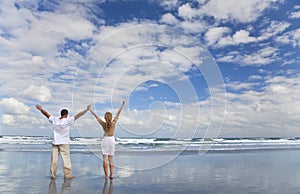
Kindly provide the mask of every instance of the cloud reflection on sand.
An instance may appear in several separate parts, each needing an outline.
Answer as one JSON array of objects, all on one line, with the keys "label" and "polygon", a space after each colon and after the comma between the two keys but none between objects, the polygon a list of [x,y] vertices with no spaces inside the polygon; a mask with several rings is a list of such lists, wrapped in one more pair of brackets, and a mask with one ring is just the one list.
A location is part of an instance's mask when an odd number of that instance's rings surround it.
[{"label": "cloud reflection on sand", "polygon": [[116,171],[116,176],[122,178],[129,177],[133,175],[134,174],[134,170],[132,169],[130,169],[129,165],[127,168],[125,165],[125,168],[121,168]]},{"label": "cloud reflection on sand", "polygon": [[3,157],[0,157],[0,185],[1,191],[11,191],[16,189],[18,184],[20,184],[20,180],[16,179],[15,181],[3,181],[7,179],[7,177],[18,177],[19,175],[20,170],[16,169],[12,169],[12,166],[11,168],[13,162],[17,164],[18,160],[12,159],[11,158],[7,152],[4,152],[2,153]]}]

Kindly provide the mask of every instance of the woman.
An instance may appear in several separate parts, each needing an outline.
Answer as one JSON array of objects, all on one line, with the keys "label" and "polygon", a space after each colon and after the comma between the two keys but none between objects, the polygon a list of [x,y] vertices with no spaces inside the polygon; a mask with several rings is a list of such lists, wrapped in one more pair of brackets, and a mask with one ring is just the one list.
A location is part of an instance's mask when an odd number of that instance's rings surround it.
[{"label": "woman", "polygon": [[110,179],[113,179],[114,165],[113,161],[113,157],[115,150],[115,142],[114,133],[116,124],[120,114],[125,104],[125,100],[123,100],[122,104],[118,111],[113,120],[112,119],[112,113],[108,112],[105,113],[105,122],[99,117],[95,114],[95,113],[91,108],[89,109],[91,113],[92,113],[103,128],[104,132],[104,137],[103,137],[101,145],[103,157],[103,167],[105,175],[105,178],[108,179],[108,165],[109,163],[110,173]]}]

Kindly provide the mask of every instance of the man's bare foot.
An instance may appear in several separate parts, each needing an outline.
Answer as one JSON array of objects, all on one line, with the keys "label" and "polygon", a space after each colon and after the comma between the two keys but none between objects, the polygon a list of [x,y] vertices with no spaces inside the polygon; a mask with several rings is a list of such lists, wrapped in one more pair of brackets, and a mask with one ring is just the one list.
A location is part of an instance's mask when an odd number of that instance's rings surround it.
[{"label": "man's bare foot", "polygon": [[113,179],[115,177],[111,176],[110,175],[110,179]]},{"label": "man's bare foot", "polygon": [[65,179],[72,179],[76,177],[72,175],[70,176],[66,176]]}]

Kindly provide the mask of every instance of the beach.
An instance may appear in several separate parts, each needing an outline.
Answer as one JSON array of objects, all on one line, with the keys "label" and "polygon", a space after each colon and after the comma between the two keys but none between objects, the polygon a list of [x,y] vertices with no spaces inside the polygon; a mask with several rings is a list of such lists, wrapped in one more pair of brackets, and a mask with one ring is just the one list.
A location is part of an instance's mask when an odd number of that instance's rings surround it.
[{"label": "beach", "polygon": [[61,159],[56,180],[51,180],[49,172],[50,158],[50,146],[48,151],[9,151],[1,150],[0,155],[0,193],[118,193],[300,193],[300,170],[299,166],[300,156],[300,150],[275,150],[253,151],[209,153],[200,156],[197,152],[183,152],[161,165],[147,169],[142,169],[143,165],[150,167],[156,161],[163,161],[171,153],[165,152],[117,152],[114,158],[116,164],[114,179],[106,181],[104,177],[102,166],[102,161],[98,154],[90,152],[85,153],[79,152],[71,152],[71,157],[74,175],[77,177],[70,180],[64,180]]}]

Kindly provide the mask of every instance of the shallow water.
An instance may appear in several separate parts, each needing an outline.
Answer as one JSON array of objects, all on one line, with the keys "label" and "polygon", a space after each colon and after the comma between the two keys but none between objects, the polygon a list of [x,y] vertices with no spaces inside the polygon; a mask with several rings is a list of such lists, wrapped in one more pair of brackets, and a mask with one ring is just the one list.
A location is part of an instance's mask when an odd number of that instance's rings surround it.
[{"label": "shallow water", "polygon": [[[105,182],[102,167],[102,160],[93,154],[71,153],[71,157],[74,174],[76,178],[68,182],[64,182],[62,170],[62,164],[60,163],[56,181],[51,181],[49,172],[50,156],[50,152],[0,152],[0,193],[116,193],[296,193],[300,191],[300,170],[299,165],[300,157],[300,151],[295,150],[275,151],[209,153],[202,156],[195,153],[182,154],[169,161],[165,161],[169,158],[167,153],[136,153],[116,154],[114,158],[116,166],[114,180]],[[143,166],[150,167],[146,170]],[[159,164],[154,167],[153,163]]]}]

